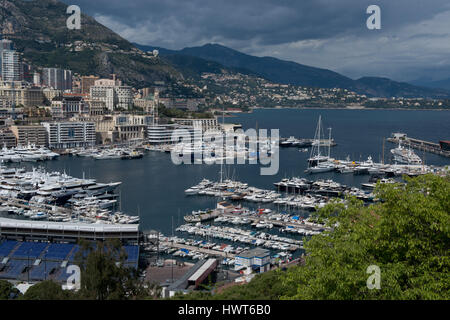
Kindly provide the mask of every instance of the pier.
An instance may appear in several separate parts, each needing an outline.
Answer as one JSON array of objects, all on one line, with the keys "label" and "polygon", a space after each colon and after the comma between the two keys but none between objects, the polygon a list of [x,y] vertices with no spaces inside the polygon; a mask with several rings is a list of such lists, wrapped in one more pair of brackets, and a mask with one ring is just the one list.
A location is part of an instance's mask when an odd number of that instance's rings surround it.
[{"label": "pier", "polygon": [[213,256],[219,256],[229,258],[234,258],[236,254],[234,254],[227,252],[215,250],[204,248],[173,242],[162,241],[160,244],[169,247],[179,249],[186,249],[190,251],[195,251]]},{"label": "pier", "polygon": [[31,201],[22,200],[22,199],[6,197],[0,196],[0,201],[4,204],[22,208],[36,210],[45,212],[49,214],[57,214],[55,213],[65,214],[69,215],[72,214],[72,210],[65,208],[59,206],[42,203],[35,203]]},{"label": "pier", "polygon": [[[264,222],[272,224],[275,226],[280,227],[300,227],[303,229],[313,231],[317,231],[330,230],[330,229],[322,226],[320,227],[302,223],[284,222],[286,221],[269,219],[267,217],[263,216],[257,217],[259,216],[245,216],[246,219],[252,220],[253,224],[255,222]],[[243,216],[238,214],[228,213],[223,213],[222,216],[225,216],[231,218],[242,218]]]},{"label": "pier", "polygon": [[450,158],[450,151],[441,150],[440,144],[409,137],[405,134],[401,134],[397,133],[398,134],[392,134],[394,135],[386,140],[390,142],[397,144],[402,143],[400,144],[406,145],[414,149],[431,153]]}]

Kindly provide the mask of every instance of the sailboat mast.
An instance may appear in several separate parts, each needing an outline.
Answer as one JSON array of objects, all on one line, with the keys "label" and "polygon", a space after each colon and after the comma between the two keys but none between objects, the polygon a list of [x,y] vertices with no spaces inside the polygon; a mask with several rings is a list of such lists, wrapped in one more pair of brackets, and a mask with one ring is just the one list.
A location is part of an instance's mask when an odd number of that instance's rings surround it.
[{"label": "sailboat mast", "polygon": [[328,154],[328,158],[330,158],[331,144],[331,132],[332,128],[329,128],[329,143]]},{"label": "sailboat mast", "polygon": [[320,138],[321,130],[321,114],[319,117],[318,128],[318,132],[317,143],[318,141],[317,145],[318,149],[317,154],[318,152],[318,157],[320,157],[320,146],[321,142]]}]

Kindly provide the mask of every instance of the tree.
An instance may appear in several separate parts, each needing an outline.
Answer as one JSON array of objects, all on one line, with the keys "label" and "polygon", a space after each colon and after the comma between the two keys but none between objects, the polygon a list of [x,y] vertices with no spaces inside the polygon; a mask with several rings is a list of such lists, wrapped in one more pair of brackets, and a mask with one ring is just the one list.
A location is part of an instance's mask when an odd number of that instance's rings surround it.
[{"label": "tree", "polygon": [[126,259],[126,254],[118,240],[112,240],[104,242],[97,242],[95,250],[90,242],[80,242],[81,249],[76,257],[76,264],[80,265],[81,273],[81,288],[77,295],[83,299],[91,299],[104,300],[108,299],[117,300],[141,298],[148,297],[155,288],[140,281],[136,270],[124,266]]},{"label": "tree", "polygon": [[67,290],[63,290],[61,285],[51,280],[47,280],[36,284],[29,288],[26,292],[22,297],[23,300],[65,300],[74,298],[73,293]]},{"label": "tree", "polygon": [[[283,295],[288,299],[450,299],[450,283],[449,233],[450,221],[450,178],[431,175],[414,178],[405,178],[407,184],[377,185],[376,194],[383,202],[365,207],[362,202],[352,199],[348,205],[336,204],[328,206],[319,212],[318,217],[326,219],[333,230],[313,237],[306,245],[307,256],[305,266],[293,268],[282,278],[284,286],[297,288],[295,295]],[[370,265],[377,265],[381,271],[381,289],[370,290],[366,284],[369,275],[365,272]]]},{"label": "tree", "polygon": [[[306,255],[301,265],[288,268],[286,272],[276,270],[257,276],[248,284],[229,288],[216,295],[200,292],[177,298],[206,299],[343,299],[347,300],[366,299],[450,299],[450,177],[441,177],[433,175],[426,175],[415,178],[404,178],[407,184],[378,184],[375,193],[380,202],[367,206],[355,198],[348,198],[346,204],[333,203],[313,214],[316,220],[326,222],[330,230],[314,236],[305,243]],[[370,276],[367,272],[369,266],[378,266],[380,270],[380,289],[369,289],[367,284]]]},{"label": "tree", "polygon": [[0,280],[0,300],[7,300],[20,295],[20,293],[18,289],[15,289],[13,285],[9,282],[4,280]]}]

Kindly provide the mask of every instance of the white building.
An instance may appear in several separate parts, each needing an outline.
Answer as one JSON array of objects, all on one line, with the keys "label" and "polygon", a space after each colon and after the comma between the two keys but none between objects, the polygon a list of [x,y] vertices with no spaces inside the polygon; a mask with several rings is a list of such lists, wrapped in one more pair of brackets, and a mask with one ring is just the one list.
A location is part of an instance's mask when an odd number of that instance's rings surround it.
[{"label": "white building", "polygon": [[121,109],[128,110],[133,104],[133,94],[131,86],[123,86],[100,85],[99,86],[96,80],[96,85],[90,87],[90,94],[91,100],[96,101],[100,101],[104,102],[107,109],[112,111],[119,108]]},{"label": "white building", "polygon": [[2,80],[6,82],[21,81],[21,66],[20,62],[19,53],[15,51],[11,50],[1,50],[1,70]]},{"label": "white building", "polygon": [[95,122],[74,122],[68,121],[66,122],[46,122],[41,124],[46,128],[48,135],[48,143],[50,148],[57,149],[64,149],[68,148],[92,146],[95,145],[96,138],[95,127]]},{"label": "white building", "polygon": [[64,91],[67,90],[72,90],[72,72],[69,70],[65,70],[57,68],[44,68],[42,74],[42,81],[43,85],[51,88]]},{"label": "white building", "polygon": [[244,251],[235,257],[235,265],[237,268],[242,267],[247,267],[251,268],[260,272],[264,272],[269,270],[270,264],[271,259],[269,250],[259,248],[255,248],[255,249]]}]

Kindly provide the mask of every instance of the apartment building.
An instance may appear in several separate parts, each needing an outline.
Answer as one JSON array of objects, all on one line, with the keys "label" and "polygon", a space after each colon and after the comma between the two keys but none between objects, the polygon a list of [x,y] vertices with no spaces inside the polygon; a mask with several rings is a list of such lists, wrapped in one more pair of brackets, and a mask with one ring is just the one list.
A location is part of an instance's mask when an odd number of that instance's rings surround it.
[{"label": "apartment building", "polygon": [[33,144],[39,146],[47,146],[48,144],[47,129],[40,125],[30,125],[22,126],[14,125],[10,127],[10,128],[14,136],[17,141],[17,145],[25,146]]},{"label": "apartment building", "polygon": [[45,122],[41,124],[46,128],[48,136],[48,144],[50,148],[57,149],[62,149],[80,147],[86,147],[95,145],[96,140],[95,127],[95,122],[69,121],[65,122]]}]

